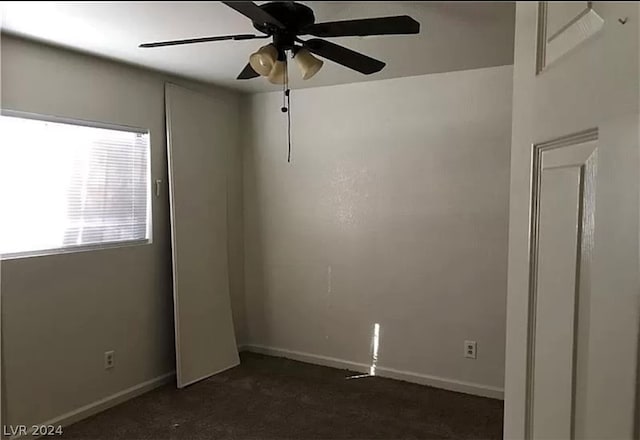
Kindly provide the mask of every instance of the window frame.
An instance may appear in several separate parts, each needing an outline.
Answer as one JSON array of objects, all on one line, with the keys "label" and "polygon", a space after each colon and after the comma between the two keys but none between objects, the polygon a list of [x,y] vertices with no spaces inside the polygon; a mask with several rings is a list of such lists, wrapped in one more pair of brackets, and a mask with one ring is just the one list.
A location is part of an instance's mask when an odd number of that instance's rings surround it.
[{"label": "window frame", "polygon": [[153,244],[154,229],[153,224],[153,183],[151,162],[152,144],[152,134],[150,129],[120,124],[110,123],[35,113],[3,108],[0,111],[1,116],[18,118],[94,128],[115,130],[148,135],[147,185],[147,211],[148,215],[147,226],[148,238],[113,241],[101,243],[71,245],[57,248],[53,248],[31,251],[14,252],[4,254],[0,253],[0,261],[66,254],[82,252],[86,252],[128,247],[134,247]]}]

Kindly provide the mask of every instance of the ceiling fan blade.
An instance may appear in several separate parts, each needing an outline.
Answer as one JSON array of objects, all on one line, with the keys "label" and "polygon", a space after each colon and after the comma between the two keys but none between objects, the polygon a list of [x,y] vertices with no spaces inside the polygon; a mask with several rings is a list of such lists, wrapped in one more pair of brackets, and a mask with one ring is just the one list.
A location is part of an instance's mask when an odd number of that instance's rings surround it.
[{"label": "ceiling fan blade", "polygon": [[387,65],[383,62],[354,51],[342,46],[320,39],[312,39],[302,43],[311,52],[364,74],[371,74],[379,71]]},{"label": "ceiling fan blade", "polygon": [[250,34],[240,34],[238,35],[218,36],[175,40],[140,44],[139,47],[142,48],[148,48],[157,47],[178,45],[207,42],[229,40],[246,40],[258,38],[270,38],[267,36],[262,36]]},{"label": "ceiling fan blade", "polygon": [[409,34],[415,34],[420,32],[420,23],[406,15],[398,16],[362,19],[327,22],[314,24],[304,29],[304,33],[319,37],[363,36],[376,35]]},{"label": "ceiling fan blade", "polygon": [[264,24],[270,24],[282,29],[285,29],[284,25],[271,15],[254,3],[250,1],[223,1],[221,2],[257,23]]},{"label": "ceiling fan blade", "polygon": [[238,76],[237,79],[240,80],[251,79],[260,76],[251,66],[248,62],[247,64]]}]

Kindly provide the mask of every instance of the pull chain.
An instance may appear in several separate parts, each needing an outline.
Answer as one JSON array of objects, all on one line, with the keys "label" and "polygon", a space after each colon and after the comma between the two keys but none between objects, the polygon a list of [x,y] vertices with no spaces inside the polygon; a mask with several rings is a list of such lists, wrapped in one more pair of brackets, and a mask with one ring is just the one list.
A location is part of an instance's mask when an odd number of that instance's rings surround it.
[{"label": "pull chain", "polygon": [[288,72],[288,61],[285,56],[285,76],[283,86],[283,105],[281,109],[282,112],[287,113],[287,129],[288,147],[288,151],[287,162],[290,163],[291,159],[291,117],[290,98],[290,94]]},{"label": "pull chain", "polygon": [[287,104],[287,124],[288,146],[288,164],[291,160],[291,114],[290,95],[290,91],[288,81],[288,68],[286,75],[285,73],[286,89],[285,93]]}]

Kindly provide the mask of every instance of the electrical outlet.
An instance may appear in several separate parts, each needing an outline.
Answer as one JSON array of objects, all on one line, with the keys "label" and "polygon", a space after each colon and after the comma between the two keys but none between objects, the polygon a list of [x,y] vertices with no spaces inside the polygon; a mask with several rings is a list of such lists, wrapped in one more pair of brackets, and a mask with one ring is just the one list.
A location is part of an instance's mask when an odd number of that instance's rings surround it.
[{"label": "electrical outlet", "polygon": [[476,341],[464,341],[464,356],[467,358],[476,359],[476,353],[477,345]]},{"label": "electrical outlet", "polygon": [[114,367],[114,361],[115,363],[114,355],[114,351],[112,350],[110,351],[106,351],[104,354],[104,368],[106,369],[110,369]]}]

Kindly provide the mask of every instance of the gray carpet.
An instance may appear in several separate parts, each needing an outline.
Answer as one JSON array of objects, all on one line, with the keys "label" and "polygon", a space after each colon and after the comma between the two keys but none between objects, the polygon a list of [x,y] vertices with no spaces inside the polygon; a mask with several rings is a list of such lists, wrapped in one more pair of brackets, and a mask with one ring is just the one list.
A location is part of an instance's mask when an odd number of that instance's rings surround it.
[{"label": "gray carpet", "polygon": [[404,382],[374,377],[346,380],[356,373],[251,353],[242,353],[240,366],[178,391],[173,384],[167,385],[80,422],[65,428],[63,438],[70,439],[497,439],[502,437],[503,402],[498,400],[472,396]]}]

